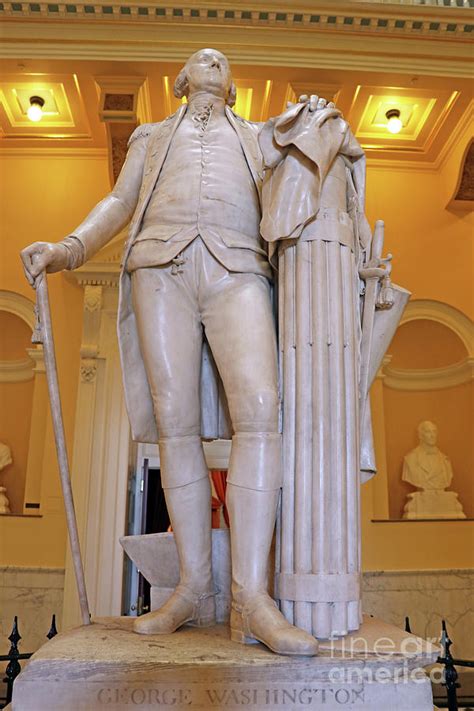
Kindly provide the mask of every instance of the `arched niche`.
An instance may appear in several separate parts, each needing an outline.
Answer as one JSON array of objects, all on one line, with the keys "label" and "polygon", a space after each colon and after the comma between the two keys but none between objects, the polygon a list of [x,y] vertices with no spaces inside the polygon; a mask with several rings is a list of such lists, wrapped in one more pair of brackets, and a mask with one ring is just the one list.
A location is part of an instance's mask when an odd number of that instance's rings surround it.
[{"label": "arched niche", "polygon": [[[24,296],[15,292],[0,290],[0,331],[2,335],[0,347],[0,400],[2,404],[0,411],[0,440],[10,448],[13,462],[0,473],[0,484],[6,488],[12,514],[39,513],[40,506],[39,493],[40,489],[42,457],[38,458],[37,446],[32,451],[32,441],[41,441],[37,429],[44,427],[47,403],[44,397],[38,408],[38,392],[41,387],[37,380],[45,373],[41,346],[31,347],[31,337],[35,322],[34,303]],[[34,502],[28,501],[32,486],[37,493]]]},{"label": "arched niche", "polygon": [[34,303],[22,295],[15,292],[4,290],[0,290],[0,310],[16,315],[20,318],[33,330],[35,322]]},{"label": "arched niche", "polygon": [[474,505],[471,481],[471,474],[474,464],[470,430],[473,402],[473,325],[466,315],[444,303],[427,300],[414,300],[408,306],[390,346],[382,370],[388,493],[390,518],[400,519],[407,495],[415,489],[401,480],[403,457],[418,444],[417,427],[422,420],[431,420],[437,424],[439,433],[438,446],[452,461],[454,476],[450,489],[457,492],[468,517],[474,517]]},{"label": "arched niche", "polygon": [[469,356],[474,357],[474,325],[471,319],[461,311],[450,305],[436,300],[422,299],[414,299],[409,301],[400,322],[400,327],[411,321],[424,319],[431,320],[444,325],[458,335],[465,346]]}]

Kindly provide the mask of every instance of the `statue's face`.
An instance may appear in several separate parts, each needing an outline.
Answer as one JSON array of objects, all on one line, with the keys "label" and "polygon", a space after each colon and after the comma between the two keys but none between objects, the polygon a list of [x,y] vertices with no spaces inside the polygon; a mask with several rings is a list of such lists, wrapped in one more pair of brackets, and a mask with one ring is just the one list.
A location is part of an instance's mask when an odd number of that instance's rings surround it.
[{"label": "statue's face", "polygon": [[227,98],[232,82],[232,78],[228,61],[226,57],[219,51],[212,49],[203,49],[192,55],[186,64],[185,68],[189,86],[189,93],[200,91],[208,91],[215,95],[223,98]]},{"label": "statue's face", "polygon": [[420,427],[419,432],[420,436],[420,440],[424,443],[431,446],[435,445],[437,441],[437,429],[436,425],[430,422],[424,422]]}]

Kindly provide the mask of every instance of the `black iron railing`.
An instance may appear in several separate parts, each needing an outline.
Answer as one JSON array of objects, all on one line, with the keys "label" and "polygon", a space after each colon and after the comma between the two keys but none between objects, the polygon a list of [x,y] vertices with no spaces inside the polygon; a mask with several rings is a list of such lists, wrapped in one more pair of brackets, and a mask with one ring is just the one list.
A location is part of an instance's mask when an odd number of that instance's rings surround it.
[{"label": "black iron railing", "polygon": [[[461,686],[458,682],[458,673],[455,666],[474,668],[474,661],[453,658],[450,649],[452,641],[449,637],[445,620],[442,620],[442,629],[440,641],[443,650],[442,655],[438,657],[437,663],[443,665],[442,680],[441,684],[446,688],[446,706],[442,705],[450,711],[458,711],[459,707],[458,705],[457,690]],[[407,616],[405,619],[405,630],[410,633],[412,632],[409,619]],[[435,699],[438,706],[441,709],[439,699]]]},{"label": "black iron railing", "polygon": [[[19,653],[18,644],[22,638],[19,632],[18,625],[18,619],[16,615],[14,619],[12,631],[8,638],[11,644],[10,649],[7,655],[0,655],[0,662],[7,662],[7,666],[5,672],[5,676],[2,681],[6,684],[6,696],[0,697],[0,709],[2,709],[10,703],[12,699],[14,681],[19,674],[21,670],[20,660],[27,660],[32,656],[33,652]],[[56,621],[55,615],[53,613],[50,629],[46,636],[49,640],[57,634]]]}]

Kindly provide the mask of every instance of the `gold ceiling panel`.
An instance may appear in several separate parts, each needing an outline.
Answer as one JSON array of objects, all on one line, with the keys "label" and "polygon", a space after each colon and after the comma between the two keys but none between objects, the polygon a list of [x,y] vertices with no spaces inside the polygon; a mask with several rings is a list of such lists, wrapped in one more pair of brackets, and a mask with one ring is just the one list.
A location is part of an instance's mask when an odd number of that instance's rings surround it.
[{"label": "gold ceiling panel", "polygon": [[148,122],[150,113],[149,104],[149,88],[146,76],[126,76],[107,75],[94,77],[99,90],[99,117],[102,122]]},{"label": "gold ceiling panel", "polygon": [[[78,79],[75,74],[36,74],[13,74],[0,76],[0,99],[2,110],[0,114],[0,124],[4,139],[29,138],[90,138],[90,130],[85,107],[82,98]],[[44,100],[43,115],[40,121],[34,122],[27,117],[31,96],[39,96]]]},{"label": "gold ceiling panel", "polygon": [[234,110],[237,114],[250,121],[264,121],[268,118],[269,106],[273,85],[272,80],[238,78],[234,80],[237,90],[237,98]]},{"label": "gold ceiling panel", "polygon": [[174,96],[173,88],[175,77],[171,77],[165,74],[162,78],[163,94],[164,102],[165,116],[171,115],[173,113],[178,110],[178,109],[182,104],[186,103],[186,98],[178,99]]},{"label": "gold ceiling panel", "polygon": [[341,88],[340,84],[320,82],[321,81],[307,81],[305,82],[292,82],[288,84],[284,105],[282,108],[283,111],[286,107],[286,102],[296,102],[300,96],[305,95],[309,96],[316,95],[334,103],[337,104],[340,96]]},{"label": "gold ceiling panel", "polygon": [[[263,121],[284,111],[287,101],[295,101],[302,94],[315,94],[334,101],[363,146],[370,160],[433,165],[449,151],[466,124],[472,92],[469,81],[462,78],[393,74],[370,71],[349,71],[331,68],[285,67],[269,67],[234,65],[237,94],[236,113],[252,121]],[[6,60],[3,65],[4,74],[0,76],[0,126],[2,149],[23,150],[30,148],[103,150],[108,146],[104,120],[147,122],[160,121],[177,110],[182,102],[173,96],[173,83],[182,66],[181,62],[141,62],[133,65],[120,61],[112,65],[100,61]],[[43,93],[46,114],[38,124],[25,118],[29,96]],[[393,135],[387,131],[385,114],[389,108],[399,108],[403,125],[401,133]],[[127,102],[129,114],[125,118],[123,101]]]},{"label": "gold ceiling panel", "polygon": [[[359,140],[365,149],[405,151],[426,154],[429,150],[439,130],[445,121],[459,96],[460,92],[443,88],[423,89],[414,87],[364,86],[358,85],[350,112],[350,122]],[[392,109],[399,109],[402,128],[398,134],[390,134],[387,129],[386,112]]]}]

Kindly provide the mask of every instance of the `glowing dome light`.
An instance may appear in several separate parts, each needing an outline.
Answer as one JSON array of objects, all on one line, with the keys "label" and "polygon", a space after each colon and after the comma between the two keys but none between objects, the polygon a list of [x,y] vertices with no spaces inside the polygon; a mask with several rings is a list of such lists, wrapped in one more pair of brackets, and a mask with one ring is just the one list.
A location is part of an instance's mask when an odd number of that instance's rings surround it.
[{"label": "glowing dome light", "polygon": [[387,124],[387,129],[390,133],[395,134],[399,133],[403,126],[402,122],[400,118],[400,113],[399,109],[391,109],[386,112]]},{"label": "glowing dome light", "polygon": [[37,122],[41,120],[43,115],[43,107],[45,102],[44,99],[38,96],[31,96],[30,99],[30,107],[28,108],[27,115],[30,120],[34,122]]}]

